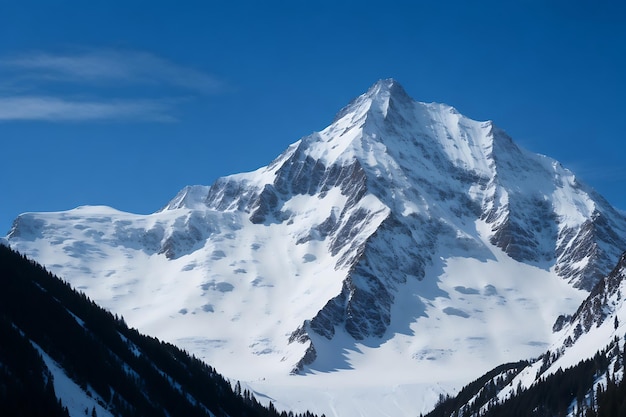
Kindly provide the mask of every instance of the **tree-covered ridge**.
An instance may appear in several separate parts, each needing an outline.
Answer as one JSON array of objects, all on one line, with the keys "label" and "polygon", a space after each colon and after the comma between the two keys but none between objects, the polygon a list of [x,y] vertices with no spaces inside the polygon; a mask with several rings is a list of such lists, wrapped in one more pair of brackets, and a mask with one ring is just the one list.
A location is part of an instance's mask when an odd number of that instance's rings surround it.
[{"label": "tree-covered ridge", "polygon": [[435,409],[429,413],[426,417],[447,417],[452,415],[463,407],[465,415],[475,413],[494,396],[497,391],[507,384],[523,369],[530,364],[526,361],[519,362],[511,363],[500,365],[474,381],[465,386],[455,397],[449,397],[441,396]]},{"label": "tree-covered ridge", "polygon": [[562,416],[589,417],[618,417],[626,416],[626,383],[623,378],[626,367],[625,353],[626,343],[621,349],[619,340],[615,339],[603,350],[597,353],[593,358],[579,362],[576,366],[563,370],[559,369],[554,373],[542,378],[526,389],[519,388],[511,396],[499,402],[497,395],[500,387],[494,385],[493,375],[502,375],[502,365],[462,389],[457,397],[442,399],[433,411],[424,417],[525,417],[529,416],[544,417]]},{"label": "tree-covered ridge", "polygon": [[268,408],[261,405],[251,392],[232,389],[230,383],[209,366],[172,345],[141,334],[134,329],[128,328],[122,319],[101,308],[83,294],[75,291],[67,284],[40,266],[8,248],[0,244],[0,405],[0,415],[57,416],[68,415],[55,396],[51,375],[31,341],[36,344],[62,367],[69,377],[95,398],[100,399],[101,405],[117,416],[187,416],[191,417],[222,416],[287,416],[293,413],[278,412],[271,403]]}]

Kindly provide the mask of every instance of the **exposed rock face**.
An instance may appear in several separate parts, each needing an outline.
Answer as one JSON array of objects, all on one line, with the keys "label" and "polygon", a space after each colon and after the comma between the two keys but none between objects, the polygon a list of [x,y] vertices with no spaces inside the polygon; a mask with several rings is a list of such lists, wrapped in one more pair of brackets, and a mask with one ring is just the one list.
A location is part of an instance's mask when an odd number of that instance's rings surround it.
[{"label": "exposed rock face", "polygon": [[562,227],[559,237],[556,252],[556,270],[562,276],[576,282],[577,286],[589,290],[597,283],[599,278],[605,275],[615,263],[616,255],[622,248],[626,248],[619,214],[610,207],[599,207],[593,211],[590,218],[585,220],[578,228]]},{"label": "exposed rock face", "polygon": [[570,316],[560,316],[553,329],[558,332],[566,326],[568,326],[570,330],[567,338],[565,344],[569,346],[576,342],[581,335],[590,331],[592,327],[599,327],[610,317],[615,316],[616,312],[623,307],[624,301],[622,293],[626,285],[626,251],[621,257],[615,268],[595,285],[587,299],[581,304],[576,313]]}]

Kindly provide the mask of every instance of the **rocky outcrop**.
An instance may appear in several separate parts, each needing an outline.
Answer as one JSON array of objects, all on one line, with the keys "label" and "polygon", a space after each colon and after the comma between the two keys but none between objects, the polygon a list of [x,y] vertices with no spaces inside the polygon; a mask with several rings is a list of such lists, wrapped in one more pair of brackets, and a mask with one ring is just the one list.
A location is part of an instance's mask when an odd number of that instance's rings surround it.
[{"label": "rocky outcrop", "polygon": [[624,252],[620,258],[619,262],[611,272],[600,280],[594,287],[589,295],[572,316],[560,316],[552,329],[559,331],[567,326],[569,327],[570,331],[565,343],[568,346],[572,344],[584,333],[588,333],[593,326],[598,327],[604,323],[607,318],[612,316],[624,303],[622,292],[623,288],[626,284],[626,252]]}]

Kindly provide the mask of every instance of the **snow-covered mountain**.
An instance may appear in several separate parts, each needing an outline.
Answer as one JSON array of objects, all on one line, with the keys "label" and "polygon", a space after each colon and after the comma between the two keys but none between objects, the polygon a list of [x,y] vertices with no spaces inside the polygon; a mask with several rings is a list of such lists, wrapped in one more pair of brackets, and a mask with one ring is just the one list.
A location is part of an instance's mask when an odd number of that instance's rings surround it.
[{"label": "snow-covered mountain", "polygon": [[187,186],[162,209],[150,215],[127,214],[107,207],[82,207],[62,213],[25,213],[17,218],[7,238],[10,246],[36,259],[141,330],[176,343],[284,407],[344,416],[414,415],[430,408],[441,393],[451,392],[500,363],[538,355],[554,342],[552,327],[559,315],[573,314],[595,284],[612,269],[626,246],[626,218],[558,162],[523,150],[491,122],[472,121],[447,105],[413,101],[395,80],[381,80],[343,109],[328,127],[299,140],[265,168],[218,179],[212,186]]}]

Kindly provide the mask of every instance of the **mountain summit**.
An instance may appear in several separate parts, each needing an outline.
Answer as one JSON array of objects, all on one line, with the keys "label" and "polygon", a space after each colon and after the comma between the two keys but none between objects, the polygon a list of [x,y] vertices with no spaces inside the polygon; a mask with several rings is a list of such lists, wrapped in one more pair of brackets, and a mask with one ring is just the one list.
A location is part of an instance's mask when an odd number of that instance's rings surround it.
[{"label": "mountain summit", "polygon": [[[107,207],[83,207],[59,213],[26,213],[17,218],[7,238],[11,246],[40,262],[142,330],[178,344],[218,367],[226,375],[243,380],[294,409],[299,406],[314,410],[326,396],[320,386],[333,392],[330,408],[339,415],[354,415],[354,397],[373,404],[393,385],[395,402],[383,409],[363,407],[370,413],[428,409],[442,391],[452,390],[499,363],[539,354],[552,340],[552,326],[559,315],[573,313],[595,283],[612,269],[626,245],[626,218],[556,161],[521,149],[494,123],[470,120],[448,105],[413,101],[396,80],[380,80],[340,111],[329,126],[295,142],[265,168],[218,179],[212,186],[188,186],[158,212],[145,216],[123,213]],[[441,375],[436,384],[426,375]]]}]

